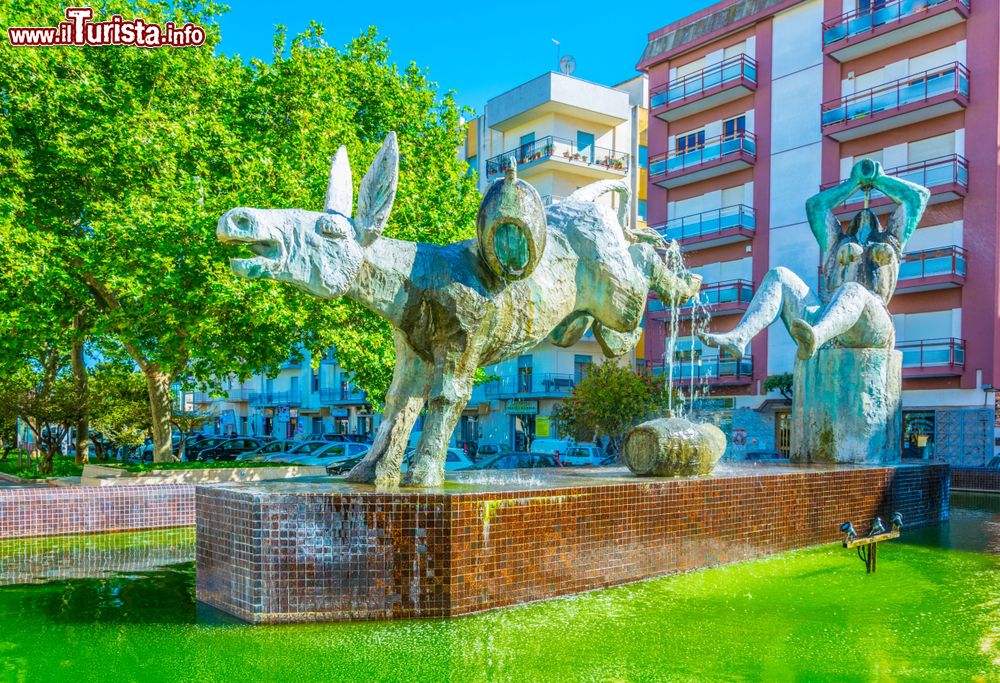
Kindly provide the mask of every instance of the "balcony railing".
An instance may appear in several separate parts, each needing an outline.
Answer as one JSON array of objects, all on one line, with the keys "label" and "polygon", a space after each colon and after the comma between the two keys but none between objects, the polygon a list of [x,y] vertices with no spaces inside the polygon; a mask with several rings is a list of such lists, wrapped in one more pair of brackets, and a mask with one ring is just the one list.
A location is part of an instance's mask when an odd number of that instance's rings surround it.
[{"label": "balcony railing", "polygon": [[552,136],[546,136],[494,157],[487,161],[487,176],[495,176],[504,173],[512,161],[516,161],[518,168],[537,162],[552,159],[561,159],[567,162],[592,167],[599,167],[624,173],[629,168],[629,154],[622,152],[594,146],[579,148],[573,141]]},{"label": "balcony railing", "polygon": [[192,393],[192,402],[196,404],[204,404],[209,403],[215,401],[208,393],[199,391]]},{"label": "balcony railing", "polygon": [[741,230],[753,232],[755,228],[756,213],[755,208],[740,204],[671,219],[664,225],[654,228],[669,240],[677,240],[682,242],[686,240],[704,240],[726,233]]},{"label": "balcony railing", "polygon": [[[752,301],[754,290],[752,282],[738,279],[703,285],[698,298],[701,305],[713,312],[736,311],[742,309]],[[654,312],[670,311],[659,298],[651,298],[648,302],[648,312]],[[679,306],[679,315],[684,316],[690,316],[695,301],[691,299]]]},{"label": "balcony railing", "polygon": [[658,176],[682,172],[695,168],[707,163],[745,154],[755,158],[755,151],[756,147],[754,135],[747,131],[740,131],[731,135],[722,135],[711,138],[692,149],[688,149],[655,156],[650,159],[650,176]]},{"label": "balcony railing", "polygon": [[757,84],[757,64],[753,58],[745,54],[740,54],[666,84],[650,91],[650,108],[655,108],[676,103],[699,95],[710,89],[739,81],[743,79],[753,84]]},{"label": "balcony railing", "polygon": [[239,402],[244,401],[248,401],[250,393],[251,393],[249,389],[245,387],[238,387],[227,390],[227,398],[226,400]]},{"label": "balcony railing", "polygon": [[[693,362],[689,359],[679,358],[674,361],[672,378],[676,382],[689,381],[693,379],[698,382],[704,381],[710,384],[747,384],[753,382],[753,361],[751,356],[746,356],[740,359],[736,359],[718,356],[712,356],[699,358]],[[668,368],[665,362],[647,364],[647,370],[655,376],[667,374]]]},{"label": "balcony railing", "polygon": [[[968,184],[968,163],[965,158],[957,154],[951,154],[922,162],[886,169],[884,174],[901,178],[928,188],[933,194],[936,187],[957,186],[967,190]],[[844,207],[864,203],[864,192],[859,190],[844,201]],[[869,196],[870,203],[879,200],[889,200],[880,192],[874,189]],[[827,189],[843,181],[822,184],[821,189]]]},{"label": "balcony railing", "polygon": [[902,365],[904,369],[917,369],[934,371],[934,369],[963,368],[965,360],[965,340],[952,338],[943,338],[926,340],[902,341],[897,342],[896,347],[902,354]]},{"label": "balcony railing", "polygon": [[[870,6],[850,11],[830,20],[823,22],[823,46],[828,46],[843,40],[875,31],[878,28],[918,14],[932,8],[955,0],[871,0]],[[968,10],[969,0],[960,0],[961,4]]]},{"label": "balcony railing", "polygon": [[360,403],[365,402],[367,397],[366,392],[356,387],[351,386],[346,388],[342,387],[326,388],[320,388],[320,402],[326,404],[347,403]]},{"label": "balcony railing", "polygon": [[489,382],[484,385],[484,390],[487,397],[494,397],[528,395],[552,395],[557,396],[568,395],[575,387],[576,379],[574,374],[542,373],[536,375],[512,377],[507,377]]},{"label": "balcony railing", "polygon": [[300,360],[288,359],[281,363],[281,369],[300,369],[302,366],[302,361]]},{"label": "balcony railing", "polygon": [[904,254],[899,272],[899,281],[939,277],[954,276],[964,277],[966,273],[966,252],[963,248],[956,246],[948,246],[939,248],[912,252]]},{"label": "balcony railing", "polygon": [[248,397],[250,405],[257,405],[266,406],[271,405],[275,406],[282,405],[300,405],[302,401],[300,392],[284,391],[286,392],[251,392]]},{"label": "balcony railing", "polygon": [[901,108],[906,105],[925,102],[936,96],[950,94],[969,97],[969,74],[967,68],[959,62],[949,64],[912,75],[840,98],[822,104],[822,127],[826,127],[838,124],[860,122],[879,113]]}]

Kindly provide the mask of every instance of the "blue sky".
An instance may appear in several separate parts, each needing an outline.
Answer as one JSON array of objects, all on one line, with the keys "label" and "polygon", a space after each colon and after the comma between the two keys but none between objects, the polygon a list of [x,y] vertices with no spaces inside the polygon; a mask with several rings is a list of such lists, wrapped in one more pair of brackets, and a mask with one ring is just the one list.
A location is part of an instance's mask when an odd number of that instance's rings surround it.
[{"label": "blue sky", "polygon": [[290,36],[302,31],[312,18],[325,25],[327,42],[338,47],[370,25],[376,25],[384,37],[389,37],[393,60],[403,65],[413,61],[430,70],[430,76],[444,89],[456,90],[459,102],[480,112],[486,100],[557,66],[557,49],[551,38],[561,41],[562,55],[573,54],[577,63],[575,76],[609,85],[631,78],[649,32],[711,4],[711,0],[672,0],[650,4],[635,2],[622,3],[579,0],[572,2],[515,3],[491,1],[410,3],[364,0],[324,3],[289,0],[230,0],[231,11],[221,19],[223,53],[270,59],[275,24],[287,25]]}]

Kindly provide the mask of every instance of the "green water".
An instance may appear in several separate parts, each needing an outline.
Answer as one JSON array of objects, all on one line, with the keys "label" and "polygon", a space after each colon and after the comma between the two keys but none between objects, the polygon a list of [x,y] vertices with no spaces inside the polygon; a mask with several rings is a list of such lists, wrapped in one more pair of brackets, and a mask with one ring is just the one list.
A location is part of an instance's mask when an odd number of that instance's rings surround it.
[{"label": "green water", "polygon": [[311,681],[315,680],[514,681],[1000,681],[1000,496],[954,495],[951,523],[937,528],[904,532],[904,539],[882,546],[878,575],[865,575],[863,564],[848,551],[834,545],[777,555],[771,558],[455,620],[255,627],[242,625],[194,604],[193,565],[184,563],[140,571],[132,570],[154,542],[189,554],[191,535],[116,535],[122,542],[75,540],[0,545],[0,576],[10,565],[37,574],[50,564],[68,572],[88,562],[108,567],[124,561],[130,572],[0,587],[0,681]]}]

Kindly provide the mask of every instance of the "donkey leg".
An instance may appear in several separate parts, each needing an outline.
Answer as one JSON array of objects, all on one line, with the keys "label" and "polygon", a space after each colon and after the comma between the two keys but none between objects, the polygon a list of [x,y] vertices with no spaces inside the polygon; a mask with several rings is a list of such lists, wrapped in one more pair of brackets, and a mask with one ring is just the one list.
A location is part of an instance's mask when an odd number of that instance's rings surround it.
[{"label": "donkey leg", "polygon": [[435,371],[428,402],[428,411],[425,417],[423,432],[413,455],[412,463],[402,477],[402,486],[432,487],[441,485],[444,480],[444,467],[448,442],[471,395],[476,363],[472,360],[471,354],[467,351],[456,358],[446,358]]},{"label": "donkey leg", "polygon": [[374,484],[381,486],[395,486],[399,484],[401,463],[410,432],[424,404],[430,380],[428,366],[396,332],[396,352],[397,360],[392,382],[386,397],[383,418],[371,448],[363,460],[356,465],[347,476],[348,481]]}]

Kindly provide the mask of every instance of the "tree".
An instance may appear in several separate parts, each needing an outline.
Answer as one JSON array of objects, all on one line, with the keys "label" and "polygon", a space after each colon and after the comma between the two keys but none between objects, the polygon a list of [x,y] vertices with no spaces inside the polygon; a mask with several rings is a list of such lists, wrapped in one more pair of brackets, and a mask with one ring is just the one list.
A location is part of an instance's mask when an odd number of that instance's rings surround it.
[{"label": "tree", "polygon": [[[51,281],[85,297],[62,309],[36,309],[64,323],[86,303],[93,318],[86,332],[105,357],[130,359],[143,374],[149,396],[155,461],[171,460],[171,385],[181,376],[211,385],[217,377],[275,373],[292,348],[305,347],[317,358],[335,342],[342,362],[377,400],[387,387],[393,361],[389,327],[372,314],[346,302],[321,302],[280,283],[236,279],[227,262],[240,248],[222,246],[213,236],[218,217],[233,206],[322,206],[328,163],[338,145],[345,143],[358,163],[369,159],[388,130],[398,130],[402,156],[398,199],[386,235],[448,242],[472,234],[478,195],[454,152],[461,140],[460,112],[449,94],[438,99],[436,86],[413,64],[402,72],[389,62],[386,46],[371,30],[340,51],[323,44],[318,26],[293,41],[286,56],[281,32],[273,65],[217,55],[219,6],[211,2],[159,3],[120,0],[107,3],[103,10],[156,23],[191,21],[208,29],[203,48],[141,50],[129,47],[27,50],[0,43],[2,116],[0,157],[16,161],[0,175],[0,188],[12,187],[12,197],[0,201],[2,243],[17,235],[19,261],[48,269]],[[8,25],[54,25],[61,19],[64,4],[51,0],[9,13]],[[14,274],[22,280],[32,277],[31,267]],[[11,289],[19,282],[0,271]]]},{"label": "tree", "polygon": [[585,377],[575,386],[570,396],[552,413],[562,433],[571,434],[578,440],[590,440],[602,437],[608,437],[612,451],[617,451],[626,431],[632,426],[664,412],[669,404],[669,392],[662,378],[634,372],[631,368],[609,361],[602,364],[592,366]]},{"label": "tree", "polygon": [[4,406],[3,411],[22,420],[30,430],[41,455],[34,461],[41,474],[52,473],[54,460],[71,428],[77,424],[84,409],[82,398],[78,391],[78,385],[68,367],[68,357],[55,351],[50,351],[16,371],[0,377],[0,402]]},{"label": "tree", "polygon": [[97,457],[100,462],[106,461],[111,454],[105,451],[106,444],[134,446],[142,445],[151,428],[151,415],[149,397],[144,376],[133,368],[121,363],[103,363],[94,369],[89,383],[88,398],[88,410],[93,430],[92,440]]},{"label": "tree", "polygon": [[792,373],[782,373],[770,376],[765,380],[764,387],[765,392],[777,391],[786,399],[792,399],[793,376]]}]

